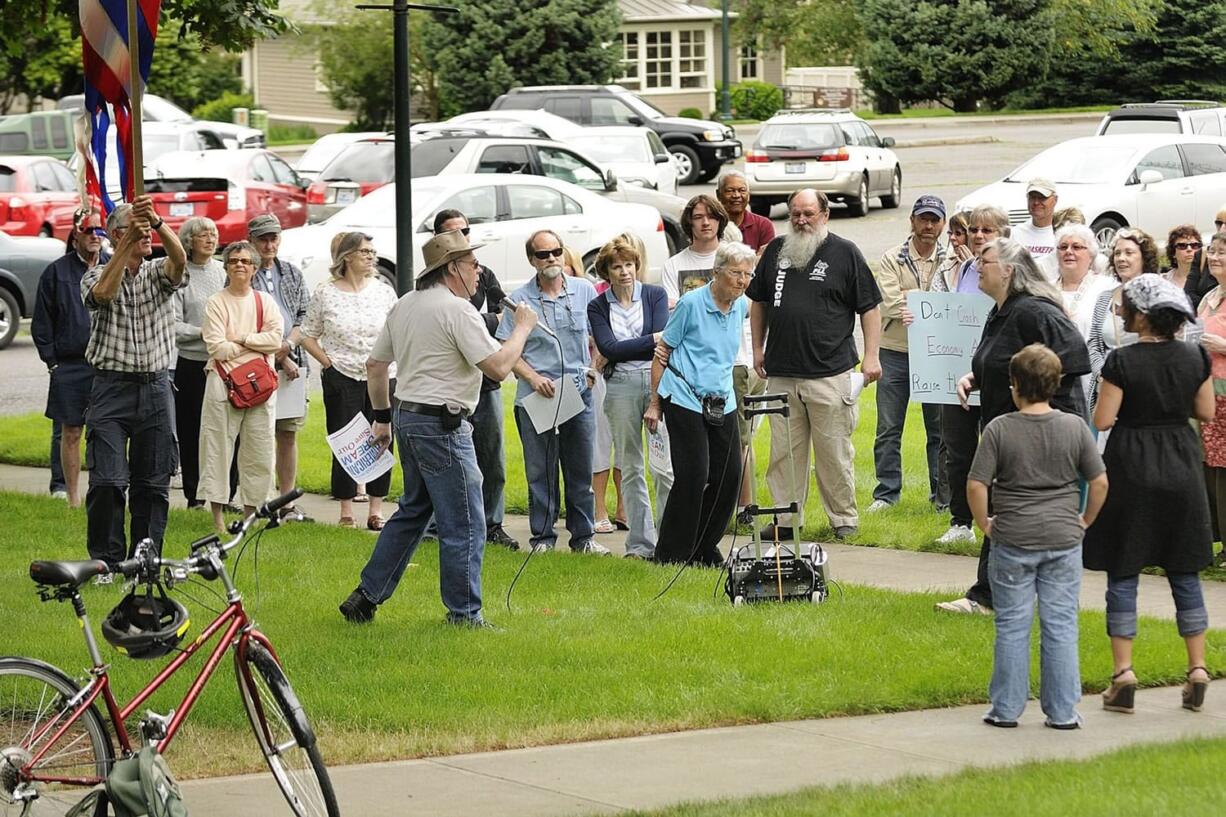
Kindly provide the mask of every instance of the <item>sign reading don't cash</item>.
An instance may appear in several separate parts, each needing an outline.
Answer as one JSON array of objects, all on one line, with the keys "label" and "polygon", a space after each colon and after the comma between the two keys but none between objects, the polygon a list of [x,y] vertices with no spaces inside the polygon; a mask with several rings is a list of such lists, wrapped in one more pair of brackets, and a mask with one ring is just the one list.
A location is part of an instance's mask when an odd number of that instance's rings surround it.
[{"label": "sign reading don't cash", "polygon": [[[981,294],[909,291],[907,295],[907,305],[915,317],[908,330],[910,401],[924,403],[958,404],[956,386],[959,378],[970,372],[972,359],[981,337],[988,313],[994,305],[993,299]],[[978,392],[972,392],[970,401],[974,406],[979,404]]]}]

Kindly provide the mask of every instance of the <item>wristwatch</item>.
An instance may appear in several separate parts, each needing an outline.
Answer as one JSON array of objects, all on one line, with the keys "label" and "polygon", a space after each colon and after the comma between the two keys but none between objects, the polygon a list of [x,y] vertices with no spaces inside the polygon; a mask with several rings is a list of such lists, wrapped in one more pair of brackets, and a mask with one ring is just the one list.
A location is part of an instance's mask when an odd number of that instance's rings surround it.
[{"label": "wristwatch", "polygon": [[159,218],[158,223],[150,225],[151,229],[155,231],[160,229],[164,223],[164,219]]}]

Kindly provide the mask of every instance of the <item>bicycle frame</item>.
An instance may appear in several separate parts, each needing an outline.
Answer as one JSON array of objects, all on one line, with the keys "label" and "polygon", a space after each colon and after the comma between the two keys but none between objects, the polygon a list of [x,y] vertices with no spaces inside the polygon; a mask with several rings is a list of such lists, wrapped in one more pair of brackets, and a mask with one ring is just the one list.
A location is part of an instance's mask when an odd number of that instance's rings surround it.
[{"label": "bicycle frame", "polygon": [[[218,632],[221,636],[166,727],[164,737],[158,741],[158,752],[164,753],[215,671],[224,653],[233,647],[241,671],[246,674],[243,662],[249,640],[254,639],[270,652],[279,664],[279,659],[266,636],[254,628],[243,607],[241,598],[232,598],[227,606],[197,638],[165,667],[124,707],[120,707],[113,693],[106,665],[102,660],[88,620],[82,606],[78,615],[94,664],[90,671],[93,678],[70,703],[73,713],[49,738],[42,749],[29,760],[22,772],[25,779],[43,782],[90,786],[103,782],[103,777],[63,777],[33,774],[29,771],[38,764],[47,750],[102,696],[123,756],[131,754],[133,749],[125,721]],[[37,745],[54,725],[53,720],[31,738],[31,745]]]}]

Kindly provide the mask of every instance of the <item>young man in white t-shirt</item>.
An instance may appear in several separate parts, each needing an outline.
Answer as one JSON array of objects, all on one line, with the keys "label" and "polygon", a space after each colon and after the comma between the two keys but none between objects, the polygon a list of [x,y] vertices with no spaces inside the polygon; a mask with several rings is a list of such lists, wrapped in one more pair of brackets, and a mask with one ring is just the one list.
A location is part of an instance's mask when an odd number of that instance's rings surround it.
[{"label": "young man in white t-shirt", "polygon": [[715,255],[729,222],[728,214],[715,198],[707,194],[701,194],[688,201],[681,218],[682,228],[691,242],[688,248],[669,258],[664,264],[662,285],[667,294],[670,311],[674,308],[678,299],[689,290],[703,285],[711,279]]},{"label": "young man in white t-shirt", "polygon": [[1035,178],[1030,181],[1026,190],[1028,208],[1031,218],[1029,222],[1013,226],[1010,232],[1010,238],[1026,247],[1041,268],[1054,272],[1055,268],[1047,259],[1055,255],[1055,240],[1053,222],[1057,201],[1055,184],[1045,179]]}]

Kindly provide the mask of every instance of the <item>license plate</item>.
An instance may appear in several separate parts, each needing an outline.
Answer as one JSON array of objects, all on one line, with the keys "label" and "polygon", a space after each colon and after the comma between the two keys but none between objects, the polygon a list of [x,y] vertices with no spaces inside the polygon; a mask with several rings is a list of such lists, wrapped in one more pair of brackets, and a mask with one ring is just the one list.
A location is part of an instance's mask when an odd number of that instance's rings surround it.
[{"label": "license plate", "polygon": [[805,172],[806,164],[805,162],[787,162],[785,165],[785,169],[786,173],[801,173]]},{"label": "license plate", "polygon": [[190,202],[185,203],[170,203],[169,208],[169,216],[179,218],[191,217],[194,212],[194,204]]},{"label": "license plate", "polygon": [[357,191],[352,189],[339,189],[336,193],[336,202],[339,204],[350,204],[356,201],[357,197]]}]

